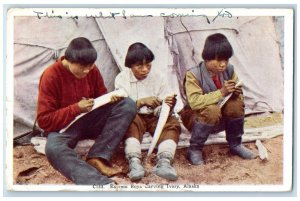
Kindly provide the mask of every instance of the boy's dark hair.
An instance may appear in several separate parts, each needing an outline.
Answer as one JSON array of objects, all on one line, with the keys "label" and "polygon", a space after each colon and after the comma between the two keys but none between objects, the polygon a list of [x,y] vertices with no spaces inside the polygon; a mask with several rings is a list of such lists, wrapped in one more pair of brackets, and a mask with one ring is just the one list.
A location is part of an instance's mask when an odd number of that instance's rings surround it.
[{"label": "boy's dark hair", "polygon": [[65,52],[65,59],[72,63],[76,63],[80,64],[84,66],[93,65],[97,58],[97,52],[90,41],[86,38],[82,37],[78,37],[78,38],[73,39],[70,43]]},{"label": "boy's dark hair", "polygon": [[222,59],[228,60],[233,54],[233,50],[231,45],[228,40],[224,35],[220,33],[216,33],[209,36],[206,39],[204,47],[202,54],[202,58],[205,60],[215,60],[213,59],[224,60]]},{"label": "boy's dark hair", "polygon": [[125,66],[129,68],[130,68],[135,64],[140,64],[152,62],[154,59],[154,55],[152,51],[145,45],[142,43],[138,42],[129,46],[125,60]]}]

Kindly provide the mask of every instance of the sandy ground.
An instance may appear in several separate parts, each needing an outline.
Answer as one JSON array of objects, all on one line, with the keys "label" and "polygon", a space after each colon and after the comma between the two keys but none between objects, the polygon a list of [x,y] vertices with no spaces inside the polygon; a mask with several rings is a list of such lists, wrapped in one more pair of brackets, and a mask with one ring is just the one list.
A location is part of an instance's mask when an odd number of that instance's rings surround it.
[{"label": "sandy ground", "polygon": [[[137,183],[146,184],[152,183],[161,184],[172,184],[170,183],[183,184],[192,183],[201,185],[206,184],[214,185],[215,184],[221,185],[228,184],[283,184],[283,136],[279,136],[262,142],[268,151],[269,158],[266,162],[258,158],[251,160],[244,160],[236,156],[230,155],[227,144],[209,145],[205,146],[204,151],[204,157],[206,164],[202,166],[191,166],[186,158],[186,148],[177,150],[174,162],[174,166],[176,169],[179,177],[177,181],[168,181],[157,176],[152,173],[152,169],[155,164],[155,153],[152,154],[149,160],[143,162],[146,170],[146,176]],[[54,169],[49,164],[45,156],[37,153],[31,145],[26,146],[18,146],[14,148],[13,157],[13,180],[15,184],[73,184],[67,179]],[[246,118],[245,127],[257,127],[266,126],[282,122],[282,114],[275,113],[267,115]],[[128,166],[124,158],[124,151],[120,148],[113,157],[112,164],[122,167],[123,171],[122,173],[112,178],[119,184],[129,184],[131,183],[127,176]],[[258,153],[255,142],[245,143],[245,146]],[[147,152],[143,152],[144,157]]]}]

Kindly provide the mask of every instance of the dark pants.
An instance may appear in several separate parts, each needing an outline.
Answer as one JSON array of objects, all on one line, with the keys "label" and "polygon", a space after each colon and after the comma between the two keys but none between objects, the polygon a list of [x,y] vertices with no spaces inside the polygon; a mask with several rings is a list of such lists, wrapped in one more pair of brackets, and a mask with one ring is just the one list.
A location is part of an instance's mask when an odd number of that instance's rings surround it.
[{"label": "dark pants", "polygon": [[109,161],[123,137],[131,122],[136,114],[136,104],[129,98],[125,98],[125,99],[113,104],[108,104],[92,111],[81,118],[63,133],[57,133],[55,132],[49,133],[46,148],[46,155],[51,165],[65,176],[76,184],[97,184],[101,185],[113,182],[110,179],[103,175],[96,169],[88,164],[80,158],[73,149],[79,140],[88,139],[95,139],[95,143],[91,148],[86,158],[98,157]]}]

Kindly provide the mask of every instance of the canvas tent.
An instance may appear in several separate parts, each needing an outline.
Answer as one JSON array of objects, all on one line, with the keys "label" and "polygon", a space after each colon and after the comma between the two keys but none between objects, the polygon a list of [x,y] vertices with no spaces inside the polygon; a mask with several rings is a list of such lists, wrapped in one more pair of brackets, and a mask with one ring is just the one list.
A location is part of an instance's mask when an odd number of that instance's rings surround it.
[{"label": "canvas tent", "polygon": [[14,53],[13,57],[14,65],[14,135],[18,135],[18,126],[32,126],[35,118],[39,78],[44,69],[62,55],[70,41],[76,37],[82,36],[91,40],[98,53],[96,64],[99,68],[109,91],[114,90],[114,78],[124,67],[124,59],[128,46],[135,42],[144,42],[154,53],[153,70],[161,72],[169,82],[174,92],[178,93],[178,102],[175,109],[177,112],[183,107],[184,99],[182,92],[182,84],[185,70],[198,64],[201,60],[201,54],[205,38],[210,34],[218,32],[225,34],[233,46],[234,54],[230,61],[234,65],[239,77],[244,82],[244,90],[246,110],[246,114],[271,111],[283,112],[283,77],[282,50],[283,26],[281,18],[269,17],[251,17],[221,18],[213,23],[208,23],[204,17],[143,17],[106,19],[92,17],[66,18],[39,18],[35,16],[19,16],[14,18]]}]

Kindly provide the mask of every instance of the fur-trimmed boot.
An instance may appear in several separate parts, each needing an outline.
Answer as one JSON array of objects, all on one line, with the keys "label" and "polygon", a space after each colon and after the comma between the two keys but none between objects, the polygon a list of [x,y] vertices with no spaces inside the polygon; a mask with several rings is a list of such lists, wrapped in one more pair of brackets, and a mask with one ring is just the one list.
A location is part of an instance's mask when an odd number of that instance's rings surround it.
[{"label": "fur-trimmed boot", "polygon": [[129,171],[128,175],[131,181],[136,181],[141,179],[144,177],[145,173],[143,166],[141,164],[141,145],[139,141],[135,138],[133,137],[129,137],[131,138],[126,139],[125,144],[125,156],[128,161],[129,165]]},{"label": "fur-trimmed boot", "polygon": [[195,121],[192,128],[190,143],[190,147],[188,149],[187,153],[189,162],[193,165],[203,165],[204,163],[203,157],[202,155],[202,151],[205,143],[208,138],[209,134],[211,133],[215,126],[213,125],[206,124],[196,121]]},{"label": "fur-trimmed boot", "polygon": [[170,140],[166,140],[160,143],[158,147],[157,160],[157,165],[155,166],[153,171],[157,176],[173,181],[177,180],[178,178],[175,168],[171,165],[173,161],[176,150],[177,145],[173,140],[169,139]]},{"label": "fur-trimmed boot", "polygon": [[257,155],[250,150],[244,146],[242,144],[242,136],[244,132],[244,117],[240,117],[242,118],[235,118],[230,120],[226,120],[225,125],[226,139],[229,145],[230,150],[231,154],[240,156],[241,158],[246,159],[253,159],[257,157]]}]

